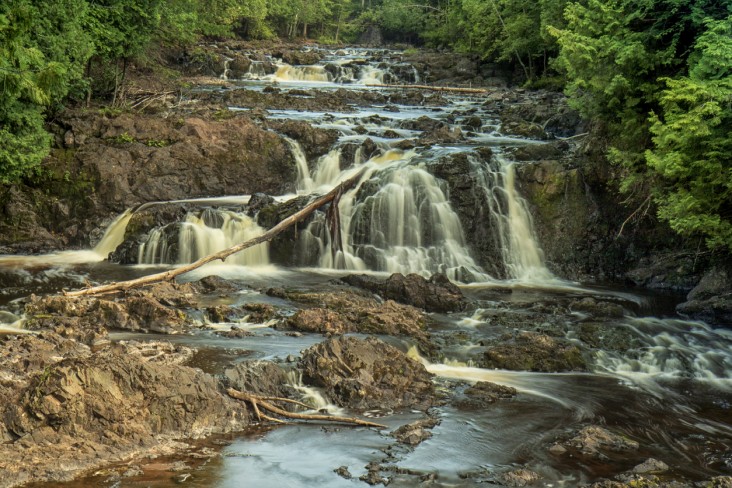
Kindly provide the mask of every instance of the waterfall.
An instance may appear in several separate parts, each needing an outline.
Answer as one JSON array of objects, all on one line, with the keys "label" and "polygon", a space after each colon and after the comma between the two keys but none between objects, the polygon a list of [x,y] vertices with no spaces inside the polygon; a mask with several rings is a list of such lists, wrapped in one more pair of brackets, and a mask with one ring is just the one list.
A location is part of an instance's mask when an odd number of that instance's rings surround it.
[{"label": "waterfall", "polygon": [[302,66],[280,65],[273,77],[274,80],[279,81],[300,81],[323,82],[331,82],[331,75],[325,70],[324,66],[314,65]]},{"label": "waterfall", "polygon": [[365,174],[357,187],[343,194],[339,206],[342,242],[342,250],[332,252],[330,234],[326,232],[322,214],[308,228],[303,237],[303,246],[307,249],[318,249],[321,267],[356,270],[371,270],[406,273],[417,273],[427,276],[437,272],[444,273],[454,280],[471,280],[488,278],[472,258],[466,244],[458,216],[452,209],[438,180],[420,164],[411,164],[416,153],[393,150],[367,161]]},{"label": "waterfall", "polygon": [[359,79],[356,84],[368,85],[371,84],[384,84],[384,72],[377,68],[370,66],[365,66],[361,71]]},{"label": "waterfall", "polygon": [[501,256],[509,278],[525,282],[539,282],[556,281],[555,277],[546,267],[542,251],[535,236],[532,219],[526,202],[516,190],[514,163],[509,161],[501,154],[494,154],[493,159],[498,165],[493,166],[482,164],[474,158],[470,158],[481,188],[483,189],[490,212],[493,231],[500,248]]},{"label": "waterfall", "polygon": [[223,72],[220,76],[220,80],[221,79],[225,81],[229,80],[229,75],[230,71],[229,66],[231,61],[233,61],[233,58],[225,57],[224,59],[223,68]]},{"label": "waterfall", "polygon": [[[260,235],[264,232],[248,215],[227,210],[204,209],[200,214],[188,213],[184,222],[172,224],[151,231],[145,243],[140,246],[138,253],[138,264],[180,264],[189,263]],[[266,243],[242,251],[228,258],[227,263],[253,266],[268,264],[270,259]]]},{"label": "waterfall", "polygon": [[102,238],[93,249],[93,251],[104,259],[120,245],[124,239],[124,234],[128,223],[133,214],[132,210],[128,209],[117,217],[113,221],[106,230]]},{"label": "waterfall", "polygon": [[310,193],[315,187],[313,180],[311,177],[306,156],[300,144],[292,138],[282,135],[283,138],[290,148],[295,161],[298,175],[297,189],[298,193]]}]

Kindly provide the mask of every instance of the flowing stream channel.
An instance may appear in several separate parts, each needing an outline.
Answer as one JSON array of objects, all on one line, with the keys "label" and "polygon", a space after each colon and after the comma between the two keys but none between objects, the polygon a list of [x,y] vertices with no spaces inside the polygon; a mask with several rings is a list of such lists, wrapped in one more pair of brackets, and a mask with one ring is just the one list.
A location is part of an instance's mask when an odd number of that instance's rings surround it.
[{"label": "flowing stream channel", "polygon": [[[384,276],[391,273],[446,274],[480,307],[468,313],[434,314],[433,336],[440,340],[442,360],[432,363],[411,352],[434,376],[439,388],[455,391],[482,380],[517,388],[518,396],[481,409],[437,406],[434,413],[441,421],[428,441],[398,454],[393,464],[433,481],[429,486],[474,486],[486,472],[523,466],[540,473],[543,486],[576,486],[606,476],[603,462],[586,463],[553,455],[548,449],[554,439],[586,425],[599,424],[639,442],[642,451],[633,458],[620,455],[612,461],[632,469],[638,457],[663,459],[675,477],[696,480],[732,473],[732,330],[680,319],[673,314],[674,296],[570,282],[553,275],[546,266],[527,205],[516,187],[514,163],[506,149],[539,142],[502,135],[499,122],[485,114],[479,96],[445,95],[444,107],[405,106],[364,108],[352,113],[269,111],[269,118],[305,120],[318,127],[337,129],[341,137],[329,153],[310,162],[296,140],[287,139],[298,168],[297,194],[276,197],[280,201],[327,190],[362,170],[360,182],[341,197],[339,229],[329,231],[324,212],[316,215],[302,232],[293,251],[299,265],[286,268],[272,261],[266,244],[220,264],[208,265],[185,278],[192,280],[214,273],[250,285],[253,290],[274,286],[318,289],[335,277],[358,271]],[[24,332],[16,300],[28,295],[83,285],[87,281],[108,281],[139,276],[193,260],[265,232],[246,211],[247,194],[189,201],[186,219],[151,231],[139,246],[136,265],[119,266],[104,260],[122,241],[132,210],[112,221],[102,241],[92,250],[63,252],[42,256],[0,256],[0,328],[11,333]],[[356,486],[368,463],[382,458],[394,439],[369,429],[287,425],[253,432],[237,438],[184,484],[194,486]],[[484,369],[473,366],[482,342],[516,332],[502,317],[533,322],[538,304],[560,304],[589,297],[621,304],[623,313],[598,325],[579,312],[569,312],[546,323],[546,329],[573,341],[591,327],[601,327],[603,337],[617,335],[628,343],[600,342],[586,373],[539,373]],[[331,53],[319,66],[290,66],[279,63],[274,74],[253,63],[245,80],[236,81],[239,89],[261,90],[275,80],[282,90],[307,88],[369,90],[368,83],[419,82],[417,71],[408,66],[379,67],[365,50]],[[198,347],[195,365],[216,374],[224,364],[252,358],[284,359],[319,341],[321,336],[290,337],[268,326],[245,322],[234,324],[252,331],[250,338],[226,339],[204,332],[186,336],[142,335],[116,331],[114,338],[162,339]],[[438,166],[458,154],[466,154],[476,196],[489,220],[495,252],[491,267],[478,261]],[[396,142],[421,135],[412,122],[427,116],[454,131],[473,115],[482,117],[482,127],[470,129],[456,142],[400,149]],[[416,412],[366,412],[394,429],[419,417]],[[252,291],[242,291],[231,303],[268,302],[285,309],[293,304]],[[327,398],[291,379],[314,409],[334,409]],[[173,486],[169,473],[156,478],[123,482],[121,486]],[[415,478],[394,473],[391,486],[415,486]],[[356,480],[346,480],[332,471],[346,465]],[[477,156],[479,146],[493,149],[490,161]],[[391,342],[408,352],[412,344],[390,338]]]}]

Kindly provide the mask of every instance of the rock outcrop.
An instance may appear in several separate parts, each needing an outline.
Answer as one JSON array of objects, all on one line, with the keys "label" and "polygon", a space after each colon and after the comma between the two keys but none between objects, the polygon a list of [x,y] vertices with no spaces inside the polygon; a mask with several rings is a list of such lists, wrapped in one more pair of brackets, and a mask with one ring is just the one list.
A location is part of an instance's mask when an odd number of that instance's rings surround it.
[{"label": "rock outcrop", "polygon": [[316,345],[304,351],[300,364],[303,371],[303,381],[325,389],[326,394],[339,405],[362,410],[377,408],[382,409],[409,408],[425,409],[435,403],[435,392],[431,377],[422,364],[408,357],[404,353],[376,338],[359,339],[354,337],[338,337]]},{"label": "rock outcrop", "polygon": [[368,275],[349,275],[340,279],[350,285],[370,291],[377,294],[383,298],[414,306],[423,309],[428,312],[454,312],[464,310],[467,305],[467,301],[458,287],[453,284],[444,274],[435,274],[428,280],[421,276],[413,273],[405,276],[400,273],[395,273],[385,280],[380,280]]}]

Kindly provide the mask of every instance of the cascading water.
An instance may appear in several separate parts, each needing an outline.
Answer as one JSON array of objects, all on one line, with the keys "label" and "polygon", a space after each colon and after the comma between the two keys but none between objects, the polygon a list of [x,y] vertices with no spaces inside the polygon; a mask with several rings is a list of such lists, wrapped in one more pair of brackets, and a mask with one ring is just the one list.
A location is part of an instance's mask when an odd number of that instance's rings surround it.
[{"label": "cascading water", "polygon": [[[150,233],[145,243],[140,246],[138,253],[138,263],[143,264],[177,264],[189,263],[260,235],[264,232],[248,215],[227,210],[206,209],[200,214],[188,213],[184,222],[154,229]],[[266,243],[244,250],[226,259],[228,263],[253,266],[269,264],[268,248]]]},{"label": "cascading water", "polygon": [[[465,242],[459,218],[452,209],[438,180],[420,165],[412,163],[417,153],[392,150],[365,163],[366,172],[357,187],[345,193],[339,204],[342,249],[333,251],[330,234],[326,232],[322,217],[311,224],[303,238],[304,249],[319,249],[320,267],[357,270],[371,270],[406,273],[417,273],[427,276],[440,271],[455,280],[488,279],[472,258]],[[335,175],[331,167],[326,174]]]},{"label": "cascading water", "polygon": [[282,137],[289,146],[296,164],[296,166],[298,177],[297,189],[299,193],[310,193],[314,188],[314,183],[311,177],[307,159],[302,148],[298,142],[284,135]]},{"label": "cascading water", "polygon": [[495,153],[492,159],[496,165],[486,165],[473,156],[468,157],[479,183],[478,187],[485,193],[485,200],[490,212],[493,230],[508,277],[517,281],[538,283],[558,281],[546,267],[542,251],[539,245],[533,229],[532,218],[525,201],[516,190],[514,164],[499,153]]},{"label": "cascading water", "polygon": [[273,77],[273,80],[280,81],[298,81],[321,82],[328,82],[332,80],[332,75],[322,66],[315,65],[311,66],[293,66],[284,64],[286,65],[280,65]]}]

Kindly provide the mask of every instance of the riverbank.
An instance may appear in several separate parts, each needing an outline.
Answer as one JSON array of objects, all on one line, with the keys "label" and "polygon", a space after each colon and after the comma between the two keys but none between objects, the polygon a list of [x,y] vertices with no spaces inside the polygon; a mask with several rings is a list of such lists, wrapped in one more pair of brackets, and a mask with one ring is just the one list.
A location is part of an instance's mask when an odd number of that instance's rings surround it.
[{"label": "riverbank", "polygon": [[[151,471],[162,487],[183,480],[235,484],[238,476],[267,474],[270,464],[245,461],[254,446],[238,440],[223,456],[196,442],[211,435],[262,435],[277,451],[290,452],[277,430],[261,433],[251,408],[226,396],[226,387],[306,402],[313,408],[378,418],[393,435],[357,428],[343,440],[343,464],[329,465],[329,426],[318,435],[306,427],[282,427],[284,433],[325,451],[311,469],[289,467],[275,473],[279,482],[346,486],[348,477],[395,486],[490,483],[506,485],[691,486],[700,482],[723,484],[729,471],[730,433],[725,425],[730,403],[730,277],[724,259],[688,248],[658,224],[623,227],[627,213],[608,186],[610,167],[597,161],[596,144],[560,94],[511,88],[495,82],[494,73],[468,57],[358,49],[285,49],[267,53],[250,46],[223,45],[171,56],[191,83],[131,97],[138,110],[69,109],[55,122],[56,145],[44,176],[28,186],[6,188],[0,266],[5,335],[0,345],[6,373],[0,422],[6,485],[67,480],[113,466],[85,483],[142,483]],[[338,214],[320,212],[262,248],[186,277],[184,282],[97,298],[74,299],[55,296],[63,289],[142,275],[199,257],[262,232],[305,205],[311,197],[360,170],[364,175],[354,190],[341,195]],[[396,84],[435,83],[485,85],[482,95],[367,86],[375,81]],[[185,451],[213,461],[200,465],[178,456],[161,468],[155,458]],[[455,452],[454,462],[434,453]]]}]

